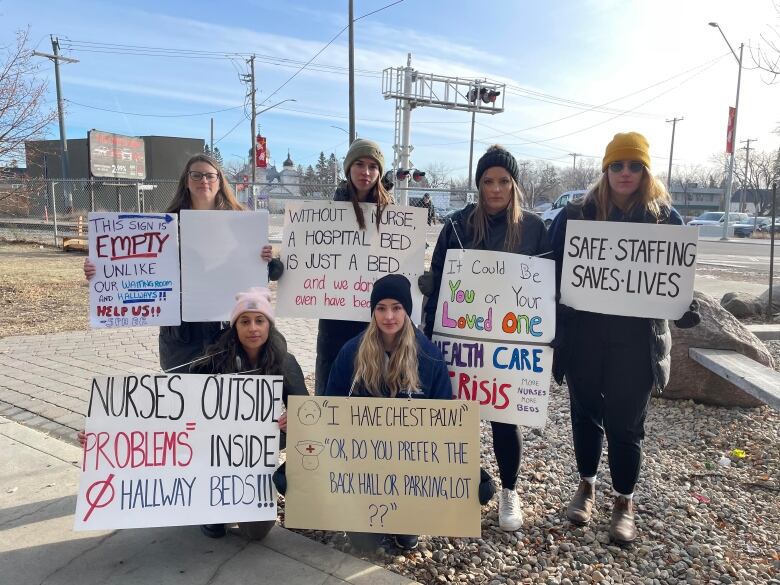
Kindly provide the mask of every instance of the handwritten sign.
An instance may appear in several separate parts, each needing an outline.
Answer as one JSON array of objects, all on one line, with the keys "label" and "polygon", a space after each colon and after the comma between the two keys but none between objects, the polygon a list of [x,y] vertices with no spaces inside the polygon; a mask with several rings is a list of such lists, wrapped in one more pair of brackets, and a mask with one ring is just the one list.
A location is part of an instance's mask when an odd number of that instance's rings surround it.
[{"label": "handwritten sign", "polygon": [[276,518],[276,499],[271,478],[278,461],[279,431],[277,421],[281,411],[283,376],[222,376],[145,374],[93,379],[86,421],[86,443],[83,451],[82,472],[75,516],[75,530],[88,530],[271,520]]},{"label": "handwritten sign", "polygon": [[327,201],[288,202],[285,209],[282,256],[286,271],[279,282],[277,307],[280,315],[287,317],[321,318],[341,320],[370,321],[370,296],[374,281],[389,273],[400,273],[410,279],[414,310],[412,318],[415,323],[420,323],[422,296],[418,289],[417,280],[424,270],[425,241],[427,210],[412,207],[388,206],[381,215],[380,228],[376,228],[375,205],[362,204],[367,229],[360,231],[351,203]]},{"label": "handwritten sign", "polygon": [[235,295],[256,286],[266,286],[268,279],[267,263],[261,259],[262,247],[268,243],[268,226],[269,218],[267,210],[252,212],[219,210],[215,211],[181,210],[181,245],[182,299],[182,320],[189,322],[207,321],[227,321],[235,302]]},{"label": "handwritten sign", "polygon": [[443,271],[433,332],[474,339],[486,339],[524,342],[547,343],[555,336],[555,266],[553,260],[502,252],[475,250],[449,249],[447,253]]},{"label": "handwritten sign", "polygon": [[89,316],[91,328],[175,325],[180,324],[179,252],[177,218],[170,214],[141,214],[90,212],[88,216],[88,242],[90,258],[96,266],[96,275],[89,283]]},{"label": "handwritten sign", "polygon": [[433,335],[433,341],[442,352],[450,374],[454,398],[478,403],[480,407],[480,419],[543,428],[547,419],[553,351],[549,346],[497,343]]},{"label": "handwritten sign", "polygon": [[567,225],[566,238],[561,280],[561,303],[576,309],[605,314],[666,319],[678,319],[685,313],[692,299],[696,265],[698,230],[694,227],[614,222],[569,221]]},{"label": "handwritten sign", "polygon": [[285,527],[397,534],[419,534],[475,537],[480,535],[480,507],[478,499],[480,444],[478,410],[475,404],[463,401],[312,397],[289,396]]}]

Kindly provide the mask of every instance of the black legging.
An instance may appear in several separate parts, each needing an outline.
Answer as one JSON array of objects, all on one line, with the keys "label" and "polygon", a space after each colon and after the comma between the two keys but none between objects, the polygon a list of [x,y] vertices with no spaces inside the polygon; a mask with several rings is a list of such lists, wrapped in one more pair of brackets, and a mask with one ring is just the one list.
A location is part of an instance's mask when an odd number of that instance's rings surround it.
[{"label": "black legging", "polygon": [[519,472],[522,450],[522,434],[518,425],[491,421],[494,451],[499,471],[502,487],[506,489],[515,489],[517,479]]}]

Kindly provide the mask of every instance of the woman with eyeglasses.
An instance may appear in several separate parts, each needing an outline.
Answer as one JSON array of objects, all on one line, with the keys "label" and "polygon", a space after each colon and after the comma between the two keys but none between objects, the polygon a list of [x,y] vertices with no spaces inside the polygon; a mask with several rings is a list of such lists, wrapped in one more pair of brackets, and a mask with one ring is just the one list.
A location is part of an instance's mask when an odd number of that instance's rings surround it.
[{"label": "woman with eyeglasses", "polygon": [[[589,313],[559,305],[553,373],[559,385],[565,376],[569,390],[574,449],[580,480],[578,488],[567,508],[566,517],[579,526],[589,522],[595,503],[595,482],[605,434],[608,446],[608,459],[615,499],[612,510],[609,532],[610,539],[619,544],[632,543],[637,535],[634,518],[633,495],[640,471],[644,425],[652,389],[663,390],[669,379],[671,336],[667,320]],[[567,205],[550,226],[550,237],[556,264],[558,287],[560,285],[567,221],[578,220],[683,225],[682,218],[671,205],[671,199],[664,185],[650,173],[649,145],[645,137],[635,132],[617,133],[605,149],[600,180],[583,198]],[[691,327],[699,322],[695,300],[689,311],[676,324],[680,327]]]},{"label": "woman with eyeglasses", "polygon": [[[519,186],[519,167],[513,155],[502,147],[495,145],[490,147],[478,161],[475,178],[478,191],[478,200],[448,217],[439,235],[431,262],[432,286],[425,309],[425,333],[428,338],[432,336],[447,249],[489,250],[534,256],[547,254],[550,250],[545,227],[538,215],[521,210],[522,192]],[[523,517],[516,486],[522,455],[522,431],[518,425],[491,421],[493,447],[501,481],[498,506],[500,529],[511,532],[521,529]]]},{"label": "woman with eyeglasses", "polygon": [[[368,139],[356,139],[351,145],[344,160],[345,181],[337,188],[333,198],[334,201],[351,202],[359,228],[364,231],[372,220],[366,217],[360,203],[371,203],[375,205],[374,220],[378,229],[384,209],[394,201],[383,181],[384,156],[378,144]],[[345,343],[366,329],[368,322],[342,320],[320,319],[318,323],[317,352],[315,371],[315,391],[317,395],[322,395],[327,384],[332,364]]]},{"label": "woman with eyeglasses", "polygon": [[[165,212],[178,214],[181,209],[206,210],[244,210],[243,206],[236,200],[231,187],[224,175],[218,162],[210,156],[202,153],[189,158],[181,176],[173,199]],[[160,328],[159,343],[160,365],[165,372],[187,372],[191,362],[203,355],[204,349],[218,337],[223,327],[221,322],[183,322],[178,326],[164,326]],[[268,263],[269,280],[277,280],[283,271],[281,261],[272,258],[272,246],[266,245],[261,250],[261,258]],[[96,265],[87,257],[84,263],[85,277],[90,281],[96,272]]]}]

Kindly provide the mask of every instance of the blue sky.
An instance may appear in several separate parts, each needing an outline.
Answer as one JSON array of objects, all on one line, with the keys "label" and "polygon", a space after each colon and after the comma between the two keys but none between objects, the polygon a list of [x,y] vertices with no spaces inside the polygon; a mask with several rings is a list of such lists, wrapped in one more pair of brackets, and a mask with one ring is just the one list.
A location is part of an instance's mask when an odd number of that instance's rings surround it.
[{"label": "blue sky", "polygon": [[[475,154],[496,141],[505,145],[519,158],[545,160],[563,166],[571,164],[570,151],[598,158],[615,131],[637,130],[649,136],[655,170],[666,169],[671,128],[665,119],[684,116],[676,131],[675,164],[708,163],[712,155],[724,149],[727,107],[734,102],[737,67],[718,31],[706,23],[718,20],[733,45],[758,41],[761,34],[780,22],[770,0],[657,0],[653,1],[573,0],[546,2],[495,0],[488,3],[447,0],[407,0],[356,22],[357,134],[378,140],[390,162],[392,155],[394,102],[382,99],[380,77],[383,68],[405,64],[407,51],[413,53],[413,67],[424,73],[494,78],[510,85],[503,114],[477,116]],[[296,164],[313,164],[321,150],[343,156],[347,148],[347,127],[347,35],[346,31],[306,70],[273,95],[269,96],[346,24],[347,0],[295,1],[260,0],[215,2],[183,1],[118,3],[93,0],[0,1],[0,44],[10,43],[14,30],[29,27],[31,42],[38,50],[50,52],[49,34],[58,35],[67,55],[81,62],[62,67],[63,92],[67,101],[67,133],[70,138],[84,137],[90,128],[132,135],[169,135],[208,138],[210,117],[215,119],[215,139],[227,163],[239,161],[250,147],[250,126],[242,108],[246,87],[237,77],[248,70],[242,56],[231,59],[177,58],[131,54],[123,47],[112,53],[95,52],[95,43],[262,55],[256,66],[259,103],[296,99],[260,115],[260,131],[267,137],[272,160],[280,167],[289,149]],[[420,168],[443,162],[456,176],[467,174],[470,114],[418,107],[412,117],[413,162]],[[738,141],[754,137],[760,150],[777,149],[780,137],[771,131],[780,125],[780,84],[769,85],[759,71],[743,71]],[[355,0],[356,17],[388,5],[391,0]],[[561,105],[559,98],[616,109],[609,112]],[[41,73],[52,79],[50,95],[54,103],[53,68],[43,59]],[[180,117],[136,116],[128,113],[178,115],[226,110],[218,113]],[[58,136],[57,126],[51,126],[50,137]],[[752,64],[746,48],[745,65]]]}]

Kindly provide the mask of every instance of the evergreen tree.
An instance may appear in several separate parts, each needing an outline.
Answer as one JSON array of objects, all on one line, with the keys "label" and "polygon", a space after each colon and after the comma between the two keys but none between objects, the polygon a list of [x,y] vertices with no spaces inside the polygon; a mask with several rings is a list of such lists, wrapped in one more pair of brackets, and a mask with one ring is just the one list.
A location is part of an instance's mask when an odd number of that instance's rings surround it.
[{"label": "evergreen tree", "polygon": [[326,185],[332,182],[332,176],[328,164],[328,162],[322,150],[319,155],[315,170],[316,172],[316,180],[319,185],[324,187]]},{"label": "evergreen tree", "polygon": [[221,165],[219,166],[223,166],[224,163],[223,158],[220,151],[218,147],[214,147],[212,154],[213,158]]},{"label": "evergreen tree", "polygon": [[328,159],[328,162],[330,178],[331,183],[338,183],[341,178],[341,170],[339,166],[338,161],[334,153],[331,153]]}]

